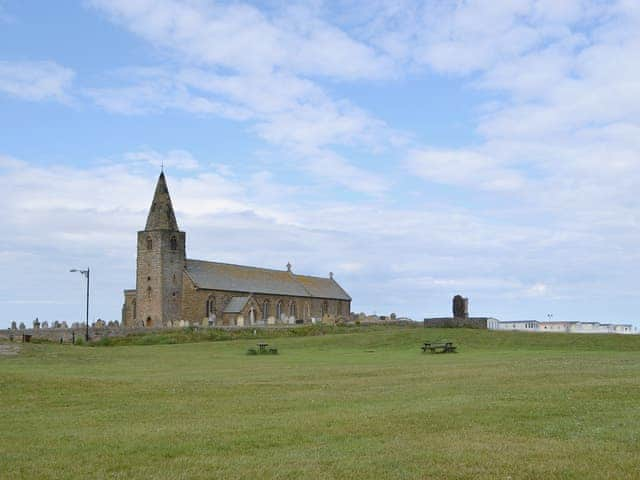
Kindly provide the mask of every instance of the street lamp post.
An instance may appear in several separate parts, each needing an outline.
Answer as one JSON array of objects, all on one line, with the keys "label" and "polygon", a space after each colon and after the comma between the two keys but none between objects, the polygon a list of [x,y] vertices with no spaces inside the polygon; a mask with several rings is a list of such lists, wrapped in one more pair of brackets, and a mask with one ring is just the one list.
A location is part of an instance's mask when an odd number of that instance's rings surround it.
[{"label": "street lamp post", "polygon": [[71,268],[70,272],[78,272],[85,276],[87,281],[86,284],[86,322],[85,337],[85,341],[89,342],[89,297],[90,275],[90,271],[89,266],[86,270],[72,269]]}]

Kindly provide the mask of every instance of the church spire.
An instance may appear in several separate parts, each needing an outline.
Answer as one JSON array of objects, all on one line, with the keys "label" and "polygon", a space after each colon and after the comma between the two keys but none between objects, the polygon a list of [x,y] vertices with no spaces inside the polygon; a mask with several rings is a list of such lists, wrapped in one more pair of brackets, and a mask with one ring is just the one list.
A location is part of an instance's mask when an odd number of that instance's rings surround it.
[{"label": "church spire", "polygon": [[178,227],[168,189],[166,183],[164,172],[162,171],[158,180],[152,204],[147,219],[145,230],[165,230],[178,231]]}]

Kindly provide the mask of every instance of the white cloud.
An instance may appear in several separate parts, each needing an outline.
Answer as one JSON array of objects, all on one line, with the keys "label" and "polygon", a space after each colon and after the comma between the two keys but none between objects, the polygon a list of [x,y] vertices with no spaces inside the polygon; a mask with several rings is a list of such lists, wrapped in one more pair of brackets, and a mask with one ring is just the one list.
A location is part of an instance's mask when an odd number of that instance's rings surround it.
[{"label": "white cloud", "polygon": [[249,72],[264,74],[279,70],[341,78],[365,78],[388,75],[391,65],[389,59],[378,54],[370,47],[352,39],[346,33],[323,21],[310,11],[300,7],[290,8],[270,17],[255,7],[245,3],[223,4],[169,0],[93,0],[91,4],[154,45],[171,49],[191,63],[223,66],[238,72]]},{"label": "white cloud", "polygon": [[485,190],[502,191],[517,191],[525,186],[525,180],[521,174],[514,170],[502,166],[499,160],[488,155],[469,150],[415,150],[410,152],[407,162],[408,167],[412,173],[431,181],[439,183]]},{"label": "white cloud", "polygon": [[26,100],[36,101],[41,100],[54,100],[67,103],[71,100],[70,88],[75,74],[72,70],[50,61],[0,61],[0,91],[11,96]]},{"label": "white cloud", "polygon": [[[313,78],[324,77],[339,80],[385,77],[393,72],[391,60],[366,44],[352,39],[347,33],[324,21],[312,11],[298,6],[279,10],[270,16],[247,4],[224,5],[172,1],[96,1],[92,5],[172,57],[179,67],[146,69],[132,68],[120,73],[128,79],[124,86],[88,89],[87,93],[99,105],[111,111],[131,114],[156,112],[168,109],[179,109],[197,113],[209,113],[236,120],[249,120],[260,137],[287,152],[295,166],[324,180],[334,178],[338,185],[363,192],[381,192],[385,182],[374,173],[352,164],[335,150],[335,146],[355,146],[368,152],[379,152],[401,137],[380,120],[345,100],[332,98]],[[327,160],[338,169],[332,172],[317,167]]]}]

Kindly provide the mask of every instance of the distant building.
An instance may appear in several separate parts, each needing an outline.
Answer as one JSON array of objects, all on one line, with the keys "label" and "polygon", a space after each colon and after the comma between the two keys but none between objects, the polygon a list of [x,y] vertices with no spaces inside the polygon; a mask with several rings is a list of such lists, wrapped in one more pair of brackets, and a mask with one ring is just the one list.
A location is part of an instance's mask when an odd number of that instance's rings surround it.
[{"label": "distant building", "polygon": [[632,334],[636,333],[631,324],[617,324],[594,322],[564,321],[555,321],[541,322],[534,320],[508,321],[500,321],[496,319],[491,319],[487,324],[487,328],[491,330],[525,331],[544,332],[586,333],[603,334]]}]

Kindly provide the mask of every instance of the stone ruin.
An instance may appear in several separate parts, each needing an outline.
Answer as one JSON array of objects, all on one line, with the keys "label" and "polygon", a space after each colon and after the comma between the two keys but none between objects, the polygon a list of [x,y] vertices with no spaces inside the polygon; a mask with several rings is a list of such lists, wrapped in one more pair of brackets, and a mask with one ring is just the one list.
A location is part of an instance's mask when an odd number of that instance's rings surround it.
[{"label": "stone ruin", "polygon": [[468,298],[462,297],[461,295],[457,295],[453,297],[452,305],[453,309],[453,318],[459,318],[468,319],[469,317]]}]

